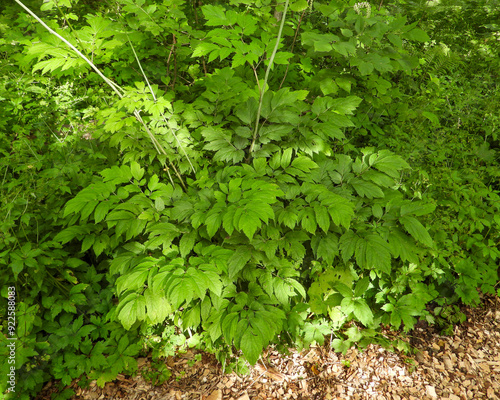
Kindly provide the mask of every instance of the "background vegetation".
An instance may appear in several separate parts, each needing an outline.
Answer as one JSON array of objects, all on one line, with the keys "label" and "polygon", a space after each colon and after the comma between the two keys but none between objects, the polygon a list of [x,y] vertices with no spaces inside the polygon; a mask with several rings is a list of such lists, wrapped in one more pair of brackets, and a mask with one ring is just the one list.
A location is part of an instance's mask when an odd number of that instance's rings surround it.
[{"label": "background vegetation", "polygon": [[[456,304],[480,304],[481,294],[497,292],[500,243],[499,95],[500,3],[492,0],[397,1],[393,2],[236,0],[205,2],[194,0],[28,0],[22,3],[48,25],[44,26],[17,1],[2,5],[0,20],[0,268],[2,329],[0,352],[8,358],[8,289],[15,287],[17,398],[31,399],[49,379],[60,379],[62,400],[73,393],[62,389],[75,378],[96,379],[99,385],[137,369],[136,357],[146,353],[158,359],[190,346],[215,353],[226,368],[243,372],[268,345],[300,348],[327,340],[337,352],[374,341],[404,350],[404,343],[388,343],[380,333],[381,325],[408,332],[419,319],[439,325],[447,334],[462,317]],[[159,369],[151,379],[160,382],[169,378],[168,370]],[[1,363],[0,375],[5,378],[11,364]],[[61,38],[80,50],[89,62],[73,51]]]}]

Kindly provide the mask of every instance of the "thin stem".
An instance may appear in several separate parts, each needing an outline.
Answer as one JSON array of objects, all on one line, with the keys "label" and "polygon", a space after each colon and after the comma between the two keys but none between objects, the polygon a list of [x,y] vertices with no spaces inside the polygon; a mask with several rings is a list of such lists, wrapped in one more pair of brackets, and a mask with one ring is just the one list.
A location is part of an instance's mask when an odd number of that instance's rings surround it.
[{"label": "thin stem", "polygon": [[[161,116],[166,125],[171,132],[184,154],[194,173],[196,172],[194,167],[190,159],[181,143],[163,112],[162,111]],[[129,38],[129,43],[131,47],[142,74],[147,84],[152,96],[155,103],[157,102],[157,99],[152,88],[148,79],[143,69],[134,47]]]},{"label": "thin stem", "polygon": [[266,70],[264,81],[262,87],[260,91],[260,96],[256,119],[254,132],[251,145],[249,151],[249,158],[250,160],[251,154],[254,150],[255,144],[259,130],[259,123],[263,100],[271,67],[278,49],[286,17],[286,14],[289,3],[289,0],[286,0],[282,18],[275,46],[273,52],[270,57],[268,66]]},{"label": "thin stem", "polygon": [[[292,44],[290,51],[292,54],[293,52],[294,46],[296,41],[301,24],[302,20],[307,9],[303,11],[299,19],[297,27]],[[282,86],[285,81],[286,78],[288,73],[290,64],[287,64],[286,68],[281,84],[280,84],[279,88],[280,90]],[[311,4],[312,6],[312,1]]]},{"label": "thin stem", "polygon": [[[46,24],[19,0],[13,0],[42,25],[46,29],[52,34],[57,37],[69,47],[80,57],[87,62],[90,66],[111,88],[121,100],[124,96],[124,90],[118,85],[105,76],[92,62],[73,45],[67,40],[52,29]],[[160,154],[167,154],[165,150],[161,145],[143,120],[138,110],[134,110],[133,114],[142,125],[150,138],[156,150]],[[185,186],[181,178],[181,184],[185,189]],[[171,184],[175,184],[170,176]],[[180,174],[176,175],[180,178]]]},{"label": "thin stem", "polygon": [[74,46],[67,40],[52,29],[46,24],[35,14],[20,1],[18,0],[13,0],[18,4],[30,14],[34,18],[46,29],[52,34],[56,36],[66,44],[91,66],[92,69],[107,83],[121,99],[124,95],[118,90],[124,91],[120,87],[109,79],[83,54]]}]

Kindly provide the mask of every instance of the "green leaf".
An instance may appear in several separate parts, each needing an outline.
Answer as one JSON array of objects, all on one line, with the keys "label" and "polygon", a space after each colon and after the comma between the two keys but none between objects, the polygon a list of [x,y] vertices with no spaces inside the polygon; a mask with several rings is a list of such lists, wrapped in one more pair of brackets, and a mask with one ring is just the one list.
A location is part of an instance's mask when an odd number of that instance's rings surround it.
[{"label": "green leaf", "polygon": [[312,208],[308,207],[308,208],[303,209],[301,213],[301,225],[303,229],[310,233],[314,233],[316,232],[317,224],[315,218],[314,211]]},{"label": "green leaf", "polygon": [[389,151],[383,150],[378,153],[378,157],[373,161],[372,166],[384,173],[394,178],[398,178],[400,174],[399,170],[405,169],[410,167],[401,157],[393,154]]},{"label": "green leaf", "polygon": [[107,215],[106,220],[107,221],[131,220],[135,220],[137,218],[131,212],[123,210],[119,210],[117,211],[113,211]]},{"label": "green leaf", "polygon": [[257,113],[258,107],[258,103],[256,99],[252,97],[249,97],[246,102],[236,109],[235,112],[236,116],[243,122],[248,125],[251,125],[255,120]]},{"label": "green leaf", "polygon": [[370,325],[373,321],[374,317],[372,312],[370,308],[364,299],[355,299],[353,302],[353,312],[355,316],[360,322],[366,326]]},{"label": "green leaf", "polygon": [[373,53],[372,54],[368,54],[365,58],[365,60],[369,62],[376,70],[382,73],[392,71],[393,67],[390,61],[390,58],[381,56],[379,54]]},{"label": "green leaf", "polygon": [[422,114],[422,115],[431,121],[433,125],[438,126],[440,125],[439,117],[435,114],[427,111],[423,111]]},{"label": "green leaf", "polygon": [[251,252],[248,248],[239,246],[236,250],[231,257],[228,262],[228,273],[230,278],[233,279],[246,265],[250,261],[251,257]]},{"label": "green leaf", "polygon": [[294,54],[289,52],[280,51],[278,52],[277,52],[274,59],[274,63],[280,65],[287,65],[291,62],[288,60],[294,56]]},{"label": "green leaf", "polygon": [[368,288],[370,283],[370,279],[368,275],[357,282],[355,287],[354,294],[355,297],[359,297],[363,296]]},{"label": "green leaf", "polygon": [[128,331],[136,321],[141,321],[145,319],[145,315],[146,301],[144,297],[139,295],[136,293],[132,293],[125,298],[126,299],[121,300],[118,314],[117,318]]},{"label": "green leaf", "polygon": [[263,349],[263,341],[261,337],[258,332],[254,332],[250,327],[248,327],[241,338],[240,347],[245,357],[251,365],[254,365],[257,361]]},{"label": "green leaf", "polygon": [[362,240],[352,231],[350,230],[344,233],[340,239],[340,247],[342,254],[342,258],[345,264],[351,259],[355,252],[357,245],[358,240]]},{"label": "green leaf", "polygon": [[306,292],[304,288],[300,283],[293,279],[287,279],[287,281],[305,300],[306,296]]},{"label": "green leaf", "polygon": [[402,39],[397,35],[393,33],[389,33],[388,32],[387,37],[391,43],[395,46],[400,49],[402,49],[403,45]]},{"label": "green leaf", "polygon": [[239,217],[238,226],[238,230],[242,230],[249,239],[252,239],[257,229],[261,227],[260,215],[256,212],[250,209],[244,209],[241,213]]},{"label": "green leaf", "polygon": [[65,206],[64,209],[63,217],[65,217],[70,214],[74,213],[78,213],[87,203],[88,199],[82,198],[82,196],[77,195],[76,197],[68,201]]},{"label": "green leaf", "polygon": [[333,265],[335,257],[339,255],[339,251],[338,246],[339,243],[337,235],[332,233],[328,233],[324,236],[317,235],[312,238],[311,245],[316,257],[321,258],[329,265]]},{"label": "green leaf", "polygon": [[61,242],[63,244],[68,242],[78,236],[86,234],[90,230],[85,226],[78,226],[74,225],[76,226],[71,226],[58,233],[54,238],[55,239],[52,240]]},{"label": "green leaf", "polygon": [[430,37],[428,36],[426,32],[419,28],[414,28],[404,34],[405,39],[412,40],[414,40],[422,42],[426,42],[430,41]]},{"label": "green leaf", "polygon": [[297,212],[289,211],[285,209],[280,212],[280,213],[278,217],[278,222],[290,228],[290,229],[294,229],[296,225],[298,218]]},{"label": "green leaf", "polygon": [[239,313],[237,312],[232,312],[234,313],[229,313],[224,319],[222,322],[222,332],[226,341],[226,342],[230,343],[235,338],[237,330],[237,326],[239,321]]},{"label": "green leaf", "polygon": [[328,324],[320,322],[314,322],[307,324],[304,328],[304,341],[309,344],[316,342],[321,345],[324,343],[325,335],[331,334],[331,330]]},{"label": "green leaf", "polygon": [[220,6],[210,5],[202,5],[202,11],[207,21],[205,24],[208,26],[232,25],[236,23],[236,15],[231,18],[231,13],[226,13],[224,8]]},{"label": "green leaf", "polygon": [[144,293],[145,300],[147,312],[147,316],[151,324],[155,324],[164,322],[164,321],[172,311],[171,307],[163,293],[159,292],[153,292],[151,288],[147,288]]},{"label": "green leaf", "polygon": [[186,256],[190,253],[194,246],[197,236],[198,236],[197,231],[192,231],[188,233],[185,233],[182,237],[179,242],[179,248],[181,255],[182,258],[186,258]]},{"label": "green leaf", "polygon": [[219,229],[221,227],[222,221],[222,215],[221,211],[218,207],[209,211],[206,218],[204,223],[207,228],[207,232],[210,238],[212,238]]},{"label": "green leaf", "polygon": [[390,245],[391,251],[394,257],[400,257],[404,261],[408,261],[414,263],[418,263],[417,249],[414,242],[403,232],[398,229],[392,229],[389,235],[388,240]]},{"label": "green leaf", "polygon": [[290,10],[296,12],[302,11],[306,9],[308,6],[308,2],[305,0],[297,0],[290,4]]},{"label": "green leaf", "polygon": [[111,205],[111,201],[101,201],[97,206],[94,211],[94,219],[96,224],[102,221],[106,216],[109,210]]},{"label": "green leaf", "polygon": [[95,240],[95,236],[93,235],[86,235],[82,243],[81,251],[84,252],[85,252],[93,245]]},{"label": "green leaf", "polygon": [[300,170],[304,172],[309,173],[311,169],[312,169],[318,168],[318,166],[313,160],[308,157],[304,156],[300,156],[296,158],[292,162],[291,166]]},{"label": "green leaf", "polygon": [[384,194],[380,187],[379,187],[373,183],[361,179],[355,178],[349,181],[360,197],[366,197],[370,199],[375,198],[380,198],[384,197]]},{"label": "green leaf", "polygon": [[415,201],[401,206],[401,216],[407,215],[411,215],[420,216],[432,213],[435,209],[437,205],[430,203],[425,203],[421,201]]},{"label": "green leaf", "polygon": [[82,221],[87,219],[92,212],[93,212],[95,208],[99,203],[99,201],[95,200],[91,201],[89,201],[80,212],[81,219]]},{"label": "green leaf", "polygon": [[293,148],[289,148],[284,150],[281,159],[281,166],[283,169],[287,168],[290,164],[293,152]]},{"label": "green leaf", "polygon": [[434,245],[433,241],[428,232],[420,222],[416,218],[408,216],[403,216],[399,218],[400,223],[404,226],[407,232],[418,241],[424,244],[429,247],[433,247]]},{"label": "green leaf", "polygon": [[346,228],[349,228],[350,223],[354,215],[354,205],[348,200],[336,194],[329,192],[324,192],[319,195],[318,199],[323,206],[327,207],[330,215],[334,224],[338,226],[342,225]]},{"label": "green leaf", "polygon": [[173,308],[176,309],[180,307],[184,302],[189,303],[193,298],[196,293],[196,285],[190,277],[186,277],[182,278],[174,280],[169,290],[168,295],[168,299],[172,305]]},{"label": "green leaf", "polygon": [[316,202],[315,201],[314,207],[314,211],[317,223],[324,232],[328,232],[330,225],[330,217],[328,213],[328,209],[325,207]]},{"label": "green leaf", "polygon": [[391,257],[390,248],[387,242],[378,235],[374,234],[365,236],[366,244],[366,268],[381,271],[389,275],[391,271]]},{"label": "green leaf", "polygon": [[148,189],[152,192],[160,188],[162,184],[160,183],[159,182],[159,177],[155,174],[156,175],[152,175],[148,184]]},{"label": "green leaf", "polygon": [[140,181],[142,178],[144,174],[144,169],[140,167],[140,166],[137,162],[133,161],[132,161],[130,165],[132,176],[138,181]]}]

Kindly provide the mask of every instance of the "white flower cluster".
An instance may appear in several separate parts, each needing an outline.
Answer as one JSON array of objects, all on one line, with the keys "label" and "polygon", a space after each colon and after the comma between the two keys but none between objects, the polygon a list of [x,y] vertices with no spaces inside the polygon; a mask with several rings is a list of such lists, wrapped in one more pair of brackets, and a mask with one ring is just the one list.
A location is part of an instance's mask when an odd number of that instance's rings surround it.
[{"label": "white flower cluster", "polygon": [[366,18],[369,18],[371,14],[371,5],[367,2],[359,2],[354,5],[354,9],[357,14],[360,14],[362,9],[366,9]]}]

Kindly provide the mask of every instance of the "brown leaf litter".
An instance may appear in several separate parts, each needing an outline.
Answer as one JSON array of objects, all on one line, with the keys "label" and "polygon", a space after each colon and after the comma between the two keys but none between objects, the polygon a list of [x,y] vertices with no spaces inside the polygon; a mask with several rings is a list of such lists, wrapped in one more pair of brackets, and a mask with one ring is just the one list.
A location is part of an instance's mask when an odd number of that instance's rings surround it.
[{"label": "brown leaf litter", "polygon": [[[195,351],[165,360],[173,376],[163,385],[155,386],[144,380],[140,373],[133,377],[120,376],[100,389],[93,380],[88,388],[80,388],[76,379],[70,386],[76,393],[71,400],[93,400],[110,399],[143,400],[263,400],[271,399],[290,400],[407,400],[428,399],[455,400],[500,399],[500,299],[495,297],[485,297],[480,308],[462,308],[467,316],[466,322],[456,327],[452,337],[442,336],[429,327],[416,328],[408,339],[418,352],[411,357],[389,351],[377,345],[371,345],[362,351],[354,349],[349,350],[346,355],[338,354],[326,346],[311,348],[300,353],[292,350],[287,357],[269,349],[261,359],[266,363],[258,363],[247,376],[239,376],[235,373],[224,374],[213,356],[203,353],[201,360],[194,363]],[[51,381],[38,396],[37,400],[49,399],[56,392],[55,385]],[[139,359],[140,369],[150,366],[150,359]]]}]

